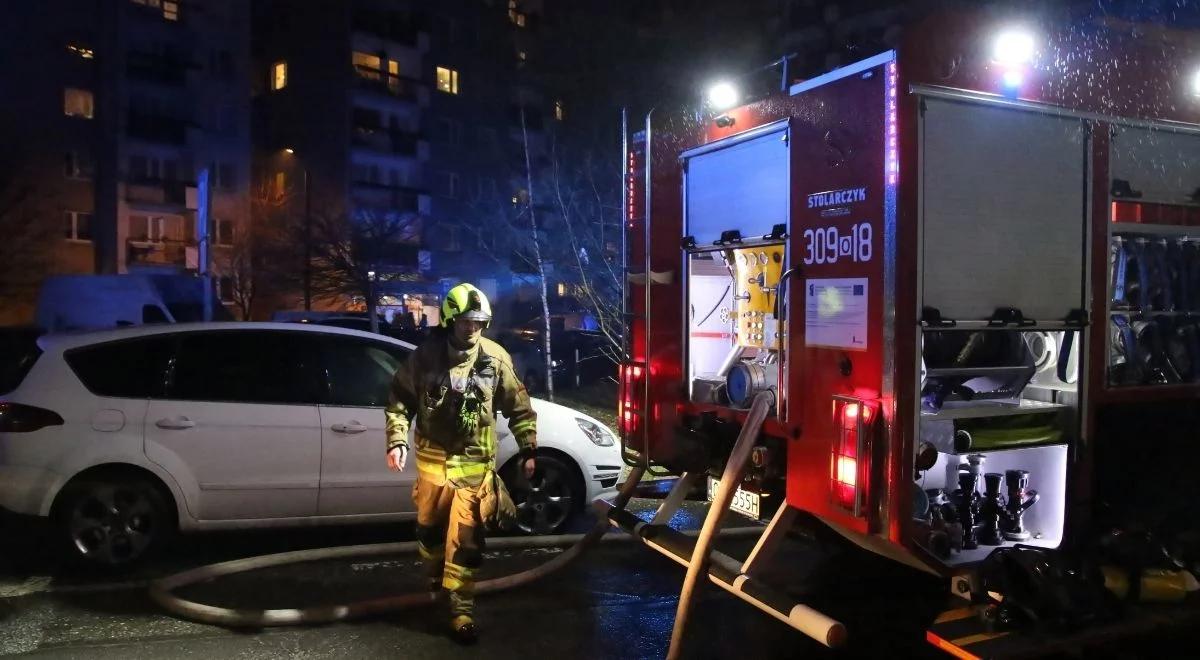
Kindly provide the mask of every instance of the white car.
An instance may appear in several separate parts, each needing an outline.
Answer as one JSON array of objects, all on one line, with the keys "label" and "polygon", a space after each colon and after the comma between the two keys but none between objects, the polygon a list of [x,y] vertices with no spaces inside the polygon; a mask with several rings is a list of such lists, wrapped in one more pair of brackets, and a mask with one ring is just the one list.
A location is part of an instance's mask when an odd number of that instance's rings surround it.
[{"label": "white car", "polygon": [[[386,467],[383,411],[392,374],[414,346],[379,335],[327,326],[277,323],[211,323],[147,326],[74,334],[46,335],[0,349],[0,509],[49,518],[71,556],[96,564],[129,565],[160,546],[173,532],[414,519],[411,492],[417,469],[412,459],[400,475]],[[599,421],[558,404],[532,399],[538,418],[538,474],[528,482],[515,469],[516,444],[502,418],[498,427],[500,472],[518,505],[521,529],[538,534],[556,531],[587,502],[612,493],[621,470],[620,448],[613,433]]]}]

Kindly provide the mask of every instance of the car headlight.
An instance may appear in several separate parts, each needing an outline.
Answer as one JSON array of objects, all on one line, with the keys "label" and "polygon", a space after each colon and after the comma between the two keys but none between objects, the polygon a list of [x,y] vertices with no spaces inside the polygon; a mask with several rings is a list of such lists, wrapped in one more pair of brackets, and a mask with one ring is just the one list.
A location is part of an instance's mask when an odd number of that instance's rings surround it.
[{"label": "car headlight", "polygon": [[575,420],[582,431],[595,445],[603,447],[609,447],[615,444],[613,436],[606,428],[587,419],[581,418]]}]

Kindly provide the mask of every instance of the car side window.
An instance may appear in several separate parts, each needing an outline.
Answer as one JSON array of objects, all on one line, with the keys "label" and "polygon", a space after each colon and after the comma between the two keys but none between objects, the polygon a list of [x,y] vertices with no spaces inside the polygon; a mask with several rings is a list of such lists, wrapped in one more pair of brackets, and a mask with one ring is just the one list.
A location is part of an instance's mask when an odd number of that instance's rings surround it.
[{"label": "car side window", "polygon": [[317,341],[307,332],[267,331],[244,330],[183,333],[180,337],[179,349],[170,380],[169,399],[280,404],[316,404],[322,399],[323,389]]},{"label": "car side window", "polygon": [[88,390],[99,396],[125,398],[160,398],[164,396],[167,367],[173,352],[175,338],[171,335],[156,335],[147,337],[109,342],[68,351],[65,356],[66,361]]},{"label": "car side window", "polygon": [[381,407],[387,405],[390,385],[395,372],[408,357],[410,350],[400,346],[350,337],[327,335],[322,338],[325,369],[328,385],[328,403],[332,405],[362,407]]}]

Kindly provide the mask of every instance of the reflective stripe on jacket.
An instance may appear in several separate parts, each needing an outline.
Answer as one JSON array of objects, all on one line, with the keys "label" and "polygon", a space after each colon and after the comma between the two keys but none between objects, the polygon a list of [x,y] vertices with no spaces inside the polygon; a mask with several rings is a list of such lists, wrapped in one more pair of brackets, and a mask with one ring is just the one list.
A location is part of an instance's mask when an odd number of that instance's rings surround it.
[{"label": "reflective stripe on jacket", "polygon": [[[415,420],[416,455],[418,471],[438,483],[477,485],[494,462],[496,454],[495,413],[502,413],[509,421],[510,429],[524,453],[536,449],[536,416],[524,386],[516,376],[510,356],[501,346],[486,338],[465,354],[452,350],[444,334],[424,342],[397,371],[393,379],[387,410],[387,450],[406,444],[410,423]],[[459,415],[464,395],[478,397],[478,422],[465,434],[461,433]]]}]

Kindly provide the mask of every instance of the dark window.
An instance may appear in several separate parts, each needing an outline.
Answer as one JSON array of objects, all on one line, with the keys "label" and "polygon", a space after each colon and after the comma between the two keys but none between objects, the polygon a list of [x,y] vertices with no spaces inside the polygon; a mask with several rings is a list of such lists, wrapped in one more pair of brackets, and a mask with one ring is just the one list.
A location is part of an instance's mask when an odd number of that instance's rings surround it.
[{"label": "dark window", "polygon": [[69,351],[66,355],[66,361],[88,390],[99,396],[129,398],[161,398],[164,392],[166,368],[172,353],[173,337],[168,334],[137,339],[111,342]]},{"label": "dark window", "polygon": [[181,334],[180,350],[174,366],[169,398],[185,400],[224,401],[244,403],[313,404],[319,401],[322,388],[318,368],[315,341],[302,332],[220,331]]},{"label": "dark window", "polygon": [[329,405],[365,407],[381,407],[387,404],[390,385],[395,371],[408,357],[409,349],[380,342],[350,338],[325,336],[322,340],[329,390]]},{"label": "dark window", "polygon": [[236,187],[235,174],[235,170],[233,165],[229,163],[219,163],[216,168],[217,178],[217,187],[226,190],[231,190]]},{"label": "dark window", "polygon": [[142,310],[142,324],[166,323],[171,322],[162,308],[154,304],[144,304]]},{"label": "dark window", "polygon": [[16,389],[20,384],[42,352],[38,347],[36,341],[42,331],[34,328],[2,328],[0,332],[0,394],[6,394]]}]

